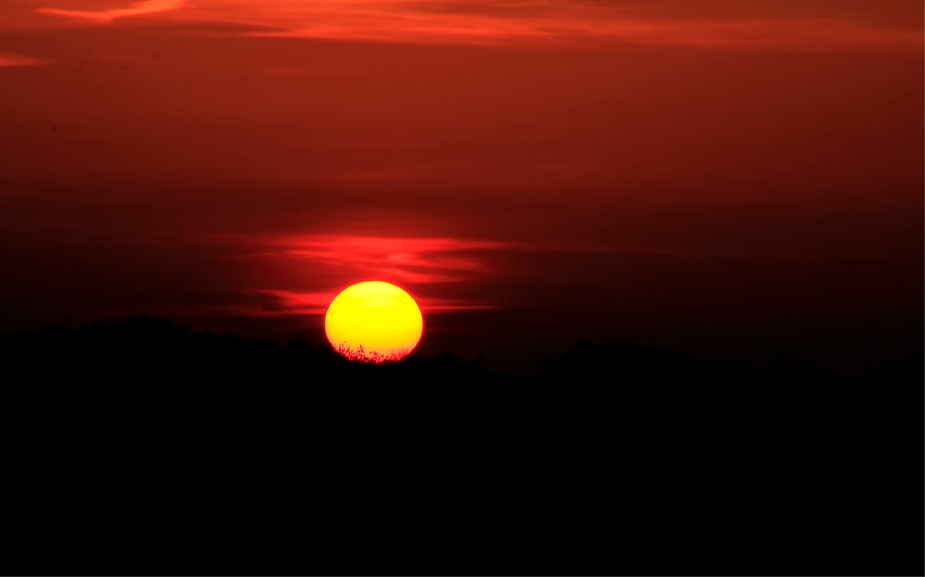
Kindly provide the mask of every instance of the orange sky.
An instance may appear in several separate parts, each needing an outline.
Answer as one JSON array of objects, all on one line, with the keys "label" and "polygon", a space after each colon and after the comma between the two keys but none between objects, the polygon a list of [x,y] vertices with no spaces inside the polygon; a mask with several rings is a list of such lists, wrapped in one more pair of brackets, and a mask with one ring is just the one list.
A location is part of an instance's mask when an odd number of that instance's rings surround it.
[{"label": "orange sky", "polygon": [[317,332],[325,301],[349,283],[375,279],[393,282],[419,297],[427,320],[422,349],[485,353],[501,365],[588,335],[696,345],[708,340],[815,351],[819,344],[919,343],[922,316],[923,10],[921,2],[823,1],[776,2],[582,1],[511,2],[164,0],[143,1],[5,0],[0,12],[0,329],[152,312],[187,319],[198,328],[222,328],[278,336],[300,328]]}]

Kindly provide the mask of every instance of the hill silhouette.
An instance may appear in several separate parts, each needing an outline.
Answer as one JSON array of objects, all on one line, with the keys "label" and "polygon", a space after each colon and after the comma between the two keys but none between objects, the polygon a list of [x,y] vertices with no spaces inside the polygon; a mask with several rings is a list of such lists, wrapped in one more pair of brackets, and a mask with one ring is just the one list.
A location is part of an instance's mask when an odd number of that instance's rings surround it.
[{"label": "hill silhouette", "polygon": [[[22,527],[5,556],[6,573],[115,574],[723,574],[915,575],[923,573],[923,359],[913,357],[870,369],[864,383],[851,385],[799,359],[779,356],[768,367],[702,361],[679,352],[626,344],[582,344],[525,376],[495,374],[449,353],[433,358],[414,356],[384,366],[347,362],[327,346],[296,337],[285,345],[190,331],[165,319],[144,316],[72,330],[57,327],[0,336],[5,416],[8,522]],[[36,544],[45,554],[26,554]]]}]

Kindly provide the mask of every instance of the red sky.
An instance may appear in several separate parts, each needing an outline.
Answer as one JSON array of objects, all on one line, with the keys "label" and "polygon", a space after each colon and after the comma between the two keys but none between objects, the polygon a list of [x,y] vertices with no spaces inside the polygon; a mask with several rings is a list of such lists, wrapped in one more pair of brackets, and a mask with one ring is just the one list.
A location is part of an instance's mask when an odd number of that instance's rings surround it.
[{"label": "red sky", "polygon": [[425,313],[424,352],[485,353],[489,365],[514,368],[584,337],[626,339],[729,353],[780,348],[831,359],[872,357],[921,344],[923,305],[923,9],[921,1],[530,1],[518,2],[436,1],[76,0],[4,0],[0,13],[0,330],[150,313],[167,315],[198,328],[284,338],[300,330],[319,337],[325,304],[345,285],[365,280],[392,281],[419,298]]}]

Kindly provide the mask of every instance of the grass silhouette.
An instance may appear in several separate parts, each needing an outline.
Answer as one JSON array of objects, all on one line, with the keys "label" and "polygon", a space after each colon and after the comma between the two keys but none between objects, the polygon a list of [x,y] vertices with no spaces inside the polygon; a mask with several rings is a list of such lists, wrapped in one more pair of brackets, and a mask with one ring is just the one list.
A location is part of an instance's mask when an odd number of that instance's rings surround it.
[{"label": "grass silhouette", "polygon": [[359,345],[356,349],[346,345],[346,343],[340,343],[334,349],[341,355],[351,361],[365,363],[380,364],[399,361],[410,353],[410,349],[405,347],[397,349],[393,349],[388,353],[381,353],[377,351],[365,351],[363,345]]}]

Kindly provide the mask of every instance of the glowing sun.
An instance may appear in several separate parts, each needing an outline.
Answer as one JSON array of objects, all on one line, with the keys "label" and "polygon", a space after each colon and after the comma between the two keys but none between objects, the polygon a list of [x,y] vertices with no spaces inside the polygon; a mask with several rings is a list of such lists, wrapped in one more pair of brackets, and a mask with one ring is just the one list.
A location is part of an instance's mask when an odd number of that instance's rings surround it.
[{"label": "glowing sun", "polygon": [[401,359],[412,351],[419,341],[423,331],[423,321],[421,311],[412,297],[402,289],[389,283],[375,281],[358,283],[347,288],[335,297],[328,307],[325,317],[325,330],[328,340],[340,354],[352,360],[362,360],[376,362]]}]

